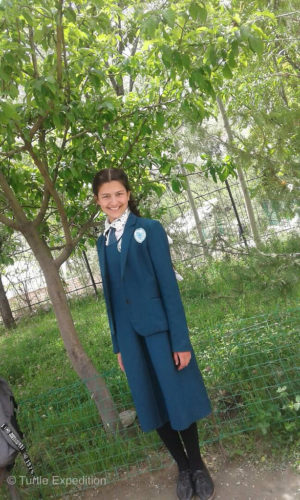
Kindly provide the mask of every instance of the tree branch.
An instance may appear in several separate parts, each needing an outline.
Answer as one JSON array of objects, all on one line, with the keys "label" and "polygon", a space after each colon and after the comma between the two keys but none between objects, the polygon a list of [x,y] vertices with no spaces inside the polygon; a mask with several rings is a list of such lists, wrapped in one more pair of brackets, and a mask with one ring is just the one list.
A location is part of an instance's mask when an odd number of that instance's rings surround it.
[{"label": "tree branch", "polygon": [[123,53],[124,49],[124,45],[122,35],[122,27],[121,18],[118,14],[118,30],[119,38],[120,38],[118,42],[118,52],[121,56]]},{"label": "tree branch", "polygon": [[120,161],[120,168],[122,168],[124,162],[128,156],[131,152],[134,146],[138,141],[142,131],[143,126],[146,122],[147,120],[147,116],[142,122],[140,129],[133,140],[129,145],[128,149],[127,150],[122,157]]},{"label": "tree branch", "polygon": [[57,15],[56,34],[56,52],[57,60],[56,64],[57,74],[57,79],[59,87],[63,86],[62,85],[62,55],[63,35],[62,18],[63,0],[59,0],[58,3]]},{"label": "tree branch", "polygon": [[0,155],[5,157],[9,158],[25,150],[25,146],[22,146],[22,147],[6,152],[0,152]]},{"label": "tree branch", "polygon": [[85,232],[93,225],[94,219],[97,214],[100,208],[96,208],[98,209],[92,214],[88,220],[81,228],[77,236],[70,244],[66,245],[61,253],[54,261],[57,268],[58,270],[61,266],[68,258],[77,244],[80,240]]},{"label": "tree branch", "polygon": [[[50,193],[47,187],[46,183],[44,183],[43,194],[43,198],[41,206],[39,211],[36,217],[33,221],[33,226],[38,227],[39,225],[43,220],[47,210],[49,204],[50,198]],[[43,161],[46,166],[47,172],[48,170],[48,163],[46,147],[45,140],[45,131],[46,130],[43,129],[39,130],[39,139],[40,149],[42,152]]]},{"label": "tree branch", "polygon": [[69,68],[68,64],[66,48],[65,43],[64,32],[63,25],[62,27],[62,37],[63,57],[65,71],[66,79],[66,89],[67,103],[70,103],[71,94],[70,83],[69,72]]},{"label": "tree branch", "polygon": [[43,199],[39,212],[36,217],[33,221],[33,225],[36,227],[38,227],[41,222],[42,222],[44,218],[49,204],[50,198],[50,193],[46,186],[46,182],[44,185]]},{"label": "tree branch", "polygon": [[31,49],[32,62],[34,71],[34,78],[38,78],[39,77],[37,61],[34,43],[33,27],[29,26],[29,41]]},{"label": "tree branch", "polygon": [[28,223],[28,220],[24,211],[22,207],[19,203],[13,191],[10,187],[3,173],[0,170],[0,185],[2,189],[4,196],[9,204],[12,210],[17,221],[17,223],[8,218],[1,214],[1,221],[6,224],[15,229],[21,230],[21,226]]},{"label": "tree branch", "polygon": [[[135,54],[137,50],[139,40],[139,36],[138,38],[137,36],[133,43],[133,46],[131,52],[131,56],[132,58]],[[133,88],[135,81],[132,77],[131,75],[130,77],[129,89],[130,93],[133,89]]]},{"label": "tree branch", "polygon": [[65,125],[65,128],[62,142],[60,147],[60,151],[56,161],[56,164],[54,172],[54,181],[53,179],[54,184],[55,184],[59,167],[65,148],[67,141],[67,134],[70,126],[68,120]]},{"label": "tree branch", "polygon": [[54,186],[47,169],[45,165],[37,156],[33,149],[32,144],[27,141],[23,138],[26,148],[40,172],[44,179],[46,187],[52,196],[56,204],[58,211],[60,215],[65,236],[66,240],[66,244],[68,245],[72,243],[72,239],[68,222],[65,210],[61,199],[57,191]]},{"label": "tree branch", "polygon": [[31,128],[29,133],[30,139],[32,139],[34,135],[41,127],[44,121],[47,117],[48,116],[53,105],[51,103],[50,105],[50,109],[42,116],[41,114],[38,118],[35,124]]},{"label": "tree branch", "polygon": [[16,223],[16,222],[9,218],[1,214],[0,213],[0,223],[1,223],[7,226],[12,228],[13,229],[20,231],[20,225]]},{"label": "tree branch", "polygon": [[277,15],[276,17],[279,18],[289,16],[291,16],[295,14],[300,14],[300,11],[293,11],[295,12],[291,12]]}]

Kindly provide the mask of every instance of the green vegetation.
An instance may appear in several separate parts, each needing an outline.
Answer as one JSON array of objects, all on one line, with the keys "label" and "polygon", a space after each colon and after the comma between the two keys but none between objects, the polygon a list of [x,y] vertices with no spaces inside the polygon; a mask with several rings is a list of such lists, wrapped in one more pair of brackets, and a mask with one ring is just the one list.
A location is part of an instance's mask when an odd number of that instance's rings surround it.
[{"label": "green vegetation", "polygon": [[[184,277],[180,287],[189,326],[192,332],[196,327],[203,336],[206,331],[225,324],[235,328],[237,319],[275,312],[299,306],[300,293],[299,270],[299,261],[290,259],[263,257],[254,251],[251,255],[238,259],[228,258],[212,262],[196,270],[185,269],[177,263],[176,268]],[[1,351],[0,368],[2,376],[7,378],[17,388],[17,397],[23,399],[55,387],[59,387],[77,381],[77,376],[73,371],[63,345],[53,313],[40,312],[34,316],[21,319],[16,330],[8,333],[0,326],[0,346]],[[116,358],[111,349],[111,342],[104,301],[101,295],[98,303],[94,297],[74,299],[70,302],[73,317],[81,342],[100,372],[104,373],[117,366]],[[281,253],[293,253],[299,246],[299,240],[295,238],[283,243],[272,244],[269,251]]]},{"label": "green vegetation", "polygon": [[[198,426],[202,444],[221,440],[230,456],[255,453],[257,436],[262,440],[262,454],[267,454],[268,442],[272,441],[271,456],[280,459],[284,449],[284,457],[295,461],[296,439],[297,434],[296,419],[300,404],[296,377],[300,316],[299,302],[300,284],[297,278],[297,261],[286,258],[261,257],[256,252],[239,260],[231,258],[213,262],[195,271],[178,269],[185,277],[180,285],[193,345],[214,406],[214,419],[207,419]],[[0,374],[10,381],[20,406],[19,419],[25,433],[37,474],[47,477],[53,475],[77,477],[95,475],[102,477],[108,482],[120,476],[122,471],[149,467],[160,468],[165,458],[159,441],[155,433],[142,434],[137,424],[125,432],[121,431],[115,439],[107,438],[85,385],[78,378],[70,365],[52,313],[41,313],[33,317],[21,320],[17,329],[8,333],[1,331],[0,340],[1,355]],[[101,297],[98,303],[91,297],[71,301],[70,306],[82,344],[98,370],[104,377],[119,411],[133,407],[125,376],[119,369],[112,350],[104,303]],[[290,240],[276,248],[277,253],[292,253],[297,246],[297,240]],[[38,491],[46,498],[50,494],[46,487],[28,486],[32,499]],[[16,468],[16,474],[25,474],[21,459]],[[62,485],[56,488],[57,495],[62,494],[66,487]]]},{"label": "green vegetation", "polygon": [[[268,225],[299,215],[299,126],[298,2],[294,0],[275,2],[256,0],[251,2],[180,0],[173,2],[124,2],[89,0],[68,3],[61,0],[1,0],[0,5],[0,78],[1,82],[0,119],[1,164],[0,169],[0,281],[18,243],[14,236],[21,232],[40,265],[47,283],[55,312],[22,319],[14,331],[0,329],[0,374],[9,380],[20,403],[20,418],[38,475],[104,474],[107,481],[132,464],[161,465],[157,437],[140,433],[138,426],[110,441],[104,433],[87,381],[101,372],[120,411],[133,405],[124,376],[112,351],[104,301],[90,297],[66,302],[59,270],[75,249],[94,244],[94,234],[87,229],[99,227],[90,185],[96,170],[107,166],[125,168],[143,215],[158,218],[167,214],[171,222],[185,211],[186,190],[196,194],[197,207],[212,205],[213,188],[238,175],[238,188],[241,192],[250,218],[242,222],[247,237],[266,253],[299,253],[299,238],[264,243]],[[299,258],[265,256],[254,250],[247,256],[235,258],[237,232],[229,201],[210,206],[210,220],[199,223],[195,243],[209,238],[214,253],[220,238],[228,257],[213,261],[206,254],[207,264],[194,268],[175,263],[184,280],[180,284],[192,341],[214,403],[215,419],[201,423],[201,440],[208,442],[220,439],[227,444],[230,456],[256,450],[255,432],[271,437],[274,453],[286,446],[288,456],[292,456],[299,402],[295,376],[299,318]],[[0,286],[1,304],[6,303],[5,325],[15,326],[4,291]],[[33,499],[38,489],[33,487],[28,496]],[[66,490],[64,485],[56,490],[58,496]],[[59,331],[55,318],[62,318]],[[247,178],[256,177],[247,187]],[[46,487],[40,493],[49,497]]]}]

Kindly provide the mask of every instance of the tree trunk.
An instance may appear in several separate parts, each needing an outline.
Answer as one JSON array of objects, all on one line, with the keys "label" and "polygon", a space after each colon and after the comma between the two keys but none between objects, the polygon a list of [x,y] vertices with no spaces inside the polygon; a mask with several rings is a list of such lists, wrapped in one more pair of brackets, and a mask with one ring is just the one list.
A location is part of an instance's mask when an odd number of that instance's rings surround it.
[{"label": "tree trunk", "polygon": [[[253,238],[256,246],[258,247],[261,246],[261,240],[259,234],[258,228],[256,222],[253,208],[248,189],[246,183],[243,171],[240,167],[237,167],[238,178],[243,193],[245,205]],[[228,137],[228,141],[230,145],[233,144],[233,136],[229,122],[222,100],[217,96],[217,103],[222,116],[225,129]]]},{"label": "tree trunk", "polygon": [[101,377],[84,351],[77,334],[68,304],[66,296],[57,267],[54,262],[52,255],[44,240],[40,238],[38,233],[31,223],[22,228],[23,234],[30,246],[35,256],[39,263],[45,278],[49,295],[63,340],[66,349],[72,365],[79,377],[83,380],[91,394],[99,411],[105,430],[109,433],[114,433],[117,429],[120,423],[117,411],[110,393],[103,378]]},{"label": "tree trunk", "polygon": [[2,317],[3,321],[5,327],[9,329],[16,327],[16,324],[11,310],[10,305],[5,292],[1,276],[0,274],[0,313]]},{"label": "tree trunk", "polygon": [[208,248],[202,229],[202,227],[198,212],[195,203],[192,192],[190,186],[189,180],[186,174],[187,174],[186,170],[183,166],[182,170],[185,175],[186,175],[187,188],[187,192],[189,200],[189,201],[193,214],[196,224],[196,226],[200,240],[201,244],[203,248],[203,252],[206,259],[210,257],[209,255]]}]

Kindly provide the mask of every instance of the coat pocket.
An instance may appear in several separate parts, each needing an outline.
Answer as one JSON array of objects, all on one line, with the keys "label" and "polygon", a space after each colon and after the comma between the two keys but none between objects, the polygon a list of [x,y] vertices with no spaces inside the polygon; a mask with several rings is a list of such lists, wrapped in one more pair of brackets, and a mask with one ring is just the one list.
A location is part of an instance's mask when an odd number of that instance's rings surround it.
[{"label": "coat pocket", "polygon": [[137,333],[143,336],[151,335],[159,332],[168,330],[168,323],[165,311],[160,297],[154,297],[147,300],[142,303],[132,311],[132,322],[135,329]]}]

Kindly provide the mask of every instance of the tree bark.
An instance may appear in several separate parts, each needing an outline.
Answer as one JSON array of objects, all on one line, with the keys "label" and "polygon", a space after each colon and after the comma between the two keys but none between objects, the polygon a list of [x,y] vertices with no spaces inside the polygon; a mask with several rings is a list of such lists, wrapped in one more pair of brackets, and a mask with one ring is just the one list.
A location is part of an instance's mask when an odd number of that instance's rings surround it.
[{"label": "tree bark", "polygon": [[77,334],[68,304],[57,266],[56,266],[51,253],[48,247],[44,241],[39,235],[32,223],[28,223],[25,227],[22,228],[22,232],[40,265],[46,281],[48,291],[67,353],[74,369],[86,385],[97,407],[105,429],[109,433],[115,433],[120,423],[117,411],[110,393],[103,378],[98,373],[96,369],[84,351]]},{"label": "tree bark", "polygon": [[8,329],[10,329],[16,327],[16,325],[10,306],[9,302],[6,295],[1,276],[0,274],[0,312],[3,320],[4,326]]},{"label": "tree bark", "polygon": [[[237,171],[239,182],[243,193],[245,205],[253,238],[256,246],[259,247],[261,246],[261,241],[257,225],[251,200],[244,176],[243,170],[238,166]],[[233,136],[227,115],[222,101],[220,97],[217,97],[217,103],[222,116],[225,129],[228,137],[228,141],[230,145],[233,144]]]}]

